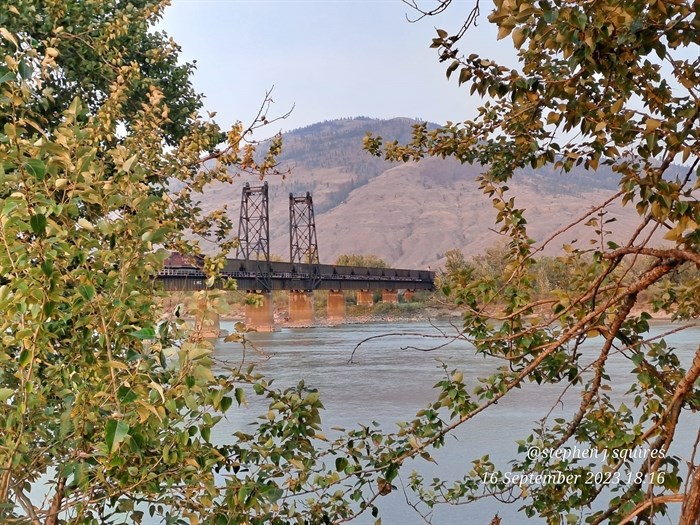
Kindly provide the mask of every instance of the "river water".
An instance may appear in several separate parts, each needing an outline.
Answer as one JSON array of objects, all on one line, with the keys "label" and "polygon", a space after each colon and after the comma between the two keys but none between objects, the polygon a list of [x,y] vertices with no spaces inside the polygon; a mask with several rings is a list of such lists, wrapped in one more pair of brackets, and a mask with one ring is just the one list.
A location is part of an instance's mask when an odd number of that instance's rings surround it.
[{"label": "river water", "polygon": [[[475,354],[473,347],[462,340],[429,352],[421,351],[445,342],[427,337],[439,334],[438,329],[454,334],[457,329],[444,322],[436,326],[426,322],[407,323],[378,323],[282,330],[270,333],[251,333],[248,338],[261,350],[245,352],[245,362],[256,365],[257,370],[274,379],[278,388],[293,386],[303,379],[307,386],[318,389],[326,409],[322,416],[325,429],[336,426],[351,428],[376,421],[387,431],[397,430],[396,422],[411,420],[416,412],[437,398],[432,386],[444,377],[443,365],[463,371],[466,383],[473,386],[475,378],[489,375],[498,364]],[[551,418],[571,416],[579,402],[578,393],[565,397],[563,403],[556,403],[562,387],[554,385],[541,386],[533,384],[516,391],[474,419],[461,426],[443,448],[433,453],[438,465],[420,461],[401,471],[402,479],[407,480],[413,467],[430,479],[436,474],[447,480],[458,479],[471,468],[471,461],[488,453],[497,466],[507,471],[508,460],[516,456],[517,448],[515,440],[526,438],[540,419],[555,405]],[[440,506],[431,517],[432,523],[441,525],[488,524],[497,511],[504,525],[543,522],[517,513],[517,505],[506,505],[488,499],[461,506]],[[400,488],[378,501],[384,525],[426,523],[406,502],[406,496]],[[249,408],[233,409],[217,431],[218,439],[227,440],[235,430],[243,429],[257,416],[267,412],[265,400],[253,395],[248,395]],[[684,366],[688,366],[700,341],[700,326],[667,336],[666,341],[677,348]],[[687,460],[700,423],[697,414],[684,414],[673,450]],[[611,359],[606,370],[612,381],[614,397],[621,397],[634,379],[629,373],[630,362],[620,356]],[[240,344],[218,342],[215,357],[231,364],[238,364],[244,356]],[[677,326],[658,322],[652,326],[652,335],[663,333]],[[369,515],[360,517],[352,523],[368,524],[374,521]],[[377,336],[360,346],[349,363],[353,349],[359,342]],[[668,520],[655,523],[677,523],[677,511]],[[232,332],[233,326],[224,322],[221,327]]]}]

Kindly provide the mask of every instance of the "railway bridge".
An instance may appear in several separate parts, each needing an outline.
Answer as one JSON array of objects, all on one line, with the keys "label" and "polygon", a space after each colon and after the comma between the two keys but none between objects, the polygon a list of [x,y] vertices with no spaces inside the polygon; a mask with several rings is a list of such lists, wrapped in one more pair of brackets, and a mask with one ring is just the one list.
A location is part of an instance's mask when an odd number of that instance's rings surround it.
[{"label": "railway bridge", "polygon": [[[398,302],[400,289],[404,291],[403,298],[408,301],[415,290],[434,290],[435,273],[428,270],[420,270],[330,265],[319,263],[312,198],[308,192],[302,197],[289,196],[290,226],[290,262],[270,261],[269,250],[268,185],[264,184],[258,187],[243,186],[239,227],[239,247],[235,258],[229,258],[220,275],[221,280],[236,279],[239,289],[260,294],[263,298],[261,306],[246,306],[246,325],[261,330],[275,330],[271,294],[273,290],[290,290],[289,307],[291,322],[310,325],[313,321],[313,291],[328,290],[328,316],[331,321],[345,318],[345,293],[354,291],[358,305],[372,305],[375,291],[381,290],[383,302]],[[174,252],[168,259],[158,278],[167,291],[185,290],[190,291],[204,289],[206,277],[197,263]],[[217,335],[219,330],[217,316],[210,314],[207,335]]]}]

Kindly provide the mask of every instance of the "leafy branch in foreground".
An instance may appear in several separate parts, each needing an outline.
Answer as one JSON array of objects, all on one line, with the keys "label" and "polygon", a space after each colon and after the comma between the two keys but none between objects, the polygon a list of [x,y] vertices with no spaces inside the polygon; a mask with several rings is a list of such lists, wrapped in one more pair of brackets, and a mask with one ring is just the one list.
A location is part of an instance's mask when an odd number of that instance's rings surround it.
[{"label": "leafy branch in foreground", "polygon": [[[607,455],[602,469],[622,479],[618,492],[608,493],[604,479],[586,483],[586,475],[558,484],[527,483],[517,497],[528,516],[542,515],[549,522],[624,523],[665,514],[672,503],[680,506],[680,524],[696,524],[700,513],[700,475],[694,449],[669,451],[682,420],[695,429],[700,402],[700,347],[686,360],[664,341],[646,338],[650,315],[638,311],[640,294],[651,296],[653,307],[671,314],[676,321],[695,320],[700,314],[700,278],[696,269],[700,259],[700,203],[698,199],[698,59],[697,5],[690,2],[530,2],[498,1],[488,20],[498,26],[500,38],[512,37],[520,67],[514,71],[487,58],[458,51],[479,9],[478,3],[456,35],[439,28],[433,42],[450,75],[486,100],[476,119],[428,131],[426,124],[415,126],[412,142],[402,145],[368,135],[366,148],[391,160],[418,160],[428,154],[485,166],[478,185],[495,207],[500,231],[509,241],[501,279],[486,279],[474,273],[451,274],[446,289],[465,307],[464,334],[482,354],[504,362],[501,370],[474,390],[479,406],[465,405],[454,427],[505,395],[517,396],[516,390],[523,382],[550,383],[581,394],[576,406],[567,405],[569,418],[553,421],[547,418],[523,441],[522,454],[530,443],[552,450],[583,445],[599,452],[643,448],[654,453],[641,464]],[[533,239],[528,235],[526,215],[507,185],[516,170],[553,165],[564,178],[575,165],[594,170],[603,163],[619,175],[619,192],[597,209],[604,210],[614,202],[636,207],[640,224],[621,245],[609,239],[606,232],[617,227],[585,216],[548,239]],[[570,227],[587,221],[592,228],[591,249],[569,247],[559,260],[567,266],[570,278],[557,285],[543,301],[536,295],[535,255]],[[553,458],[517,457],[512,470],[525,474],[586,473],[602,466]],[[428,504],[474,498],[475,483],[487,468],[477,461],[477,468],[446,494],[441,481],[429,492],[416,477],[416,488]],[[609,393],[612,386],[606,368],[618,355],[627,359],[632,386],[622,401]],[[449,0],[419,13],[421,18],[456,8]],[[676,275],[686,275],[681,285]]]}]

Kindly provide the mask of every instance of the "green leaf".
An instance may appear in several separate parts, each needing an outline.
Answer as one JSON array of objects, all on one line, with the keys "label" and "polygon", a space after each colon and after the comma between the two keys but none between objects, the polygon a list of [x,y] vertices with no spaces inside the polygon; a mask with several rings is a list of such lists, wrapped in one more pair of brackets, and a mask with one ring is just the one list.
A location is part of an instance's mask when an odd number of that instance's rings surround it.
[{"label": "green leaf", "polygon": [[0,71],[0,84],[2,84],[16,79],[16,74],[11,71],[7,71],[3,72],[1,68]]},{"label": "green leaf", "polygon": [[95,288],[91,285],[87,284],[83,284],[78,287],[78,292],[85,300],[89,301],[93,299],[95,295]]},{"label": "green leaf", "polygon": [[146,327],[130,333],[130,335],[136,338],[141,340],[145,340],[154,339],[156,335],[155,330],[150,327]]},{"label": "green leaf", "polygon": [[44,162],[39,159],[30,159],[24,162],[23,167],[32,175],[38,180],[42,181],[45,177],[46,172],[46,168]]},{"label": "green leaf", "polygon": [[340,472],[344,472],[344,471],[348,464],[348,460],[346,458],[342,457],[338,457],[335,461],[335,466],[337,471]]},{"label": "green leaf", "polygon": [[25,60],[21,60],[18,65],[18,69],[20,74],[23,79],[27,80],[31,78],[33,73],[33,69]]},{"label": "green leaf", "polygon": [[47,224],[47,220],[45,215],[41,214],[31,215],[30,221],[30,225],[32,230],[35,234],[40,236],[44,234]]},{"label": "green leaf", "polygon": [[31,361],[32,357],[32,352],[31,352],[27,349],[23,349],[20,353],[19,359],[18,361],[20,366],[23,367],[25,366]]},{"label": "green leaf", "polygon": [[136,392],[128,386],[123,385],[119,387],[117,392],[117,396],[122,403],[129,403],[133,401],[139,397]]},{"label": "green leaf", "polygon": [[15,390],[6,387],[4,388],[0,388],[0,402],[4,402],[8,399],[13,395],[15,394]]},{"label": "green leaf", "polygon": [[41,265],[40,266],[43,273],[48,277],[52,276],[53,270],[53,261],[49,259],[42,261]]},{"label": "green leaf", "polygon": [[44,304],[42,309],[46,317],[51,317],[55,309],[56,302],[49,301],[45,303]]},{"label": "green leaf", "polygon": [[234,392],[235,398],[239,406],[243,405],[247,405],[245,394],[242,388],[238,387],[237,387]]},{"label": "green leaf", "polygon": [[109,453],[112,453],[117,450],[120,444],[128,434],[130,428],[128,424],[123,421],[118,421],[113,419],[109,419],[106,424],[106,429],[105,440]]},{"label": "green leaf", "polygon": [[[222,412],[226,412],[231,406],[234,400],[230,397],[226,396],[222,398],[220,406]],[[241,404],[239,400],[239,405]]]},{"label": "green leaf", "polygon": [[549,9],[545,7],[543,14],[543,17],[545,21],[549,24],[553,23],[558,17],[558,11],[556,10]]}]

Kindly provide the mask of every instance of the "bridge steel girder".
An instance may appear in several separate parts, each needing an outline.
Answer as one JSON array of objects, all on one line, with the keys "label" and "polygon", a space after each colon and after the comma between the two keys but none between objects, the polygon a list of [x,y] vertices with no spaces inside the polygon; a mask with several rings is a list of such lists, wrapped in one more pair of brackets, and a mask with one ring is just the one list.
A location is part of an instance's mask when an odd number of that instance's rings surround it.
[{"label": "bridge steel girder", "polygon": [[[400,290],[434,290],[435,273],[430,271],[386,268],[373,268],[327,265],[296,264],[281,262],[252,261],[240,259],[228,259],[225,267],[221,274],[223,279],[232,278],[237,280],[239,289],[264,291],[277,290]],[[206,279],[200,269],[194,266],[183,266],[179,267],[167,267],[158,275],[166,290],[194,290],[203,288]],[[269,283],[267,289],[262,286],[263,282]]]},{"label": "bridge steel girder", "polygon": [[263,267],[270,262],[269,239],[269,208],[268,183],[264,182],[261,186],[251,187],[249,183],[245,183],[242,192],[238,233],[239,245],[236,252],[236,257],[248,261],[257,266],[257,276],[255,286],[247,289],[253,289],[267,291],[271,290],[271,282],[265,278],[266,274]]},{"label": "bridge steel girder", "polygon": [[319,257],[314,214],[312,196],[308,191],[305,196],[300,197],[296,197],[290,192],[289,197],[290,229],[290,263],[315,264],[319,264]]}]

